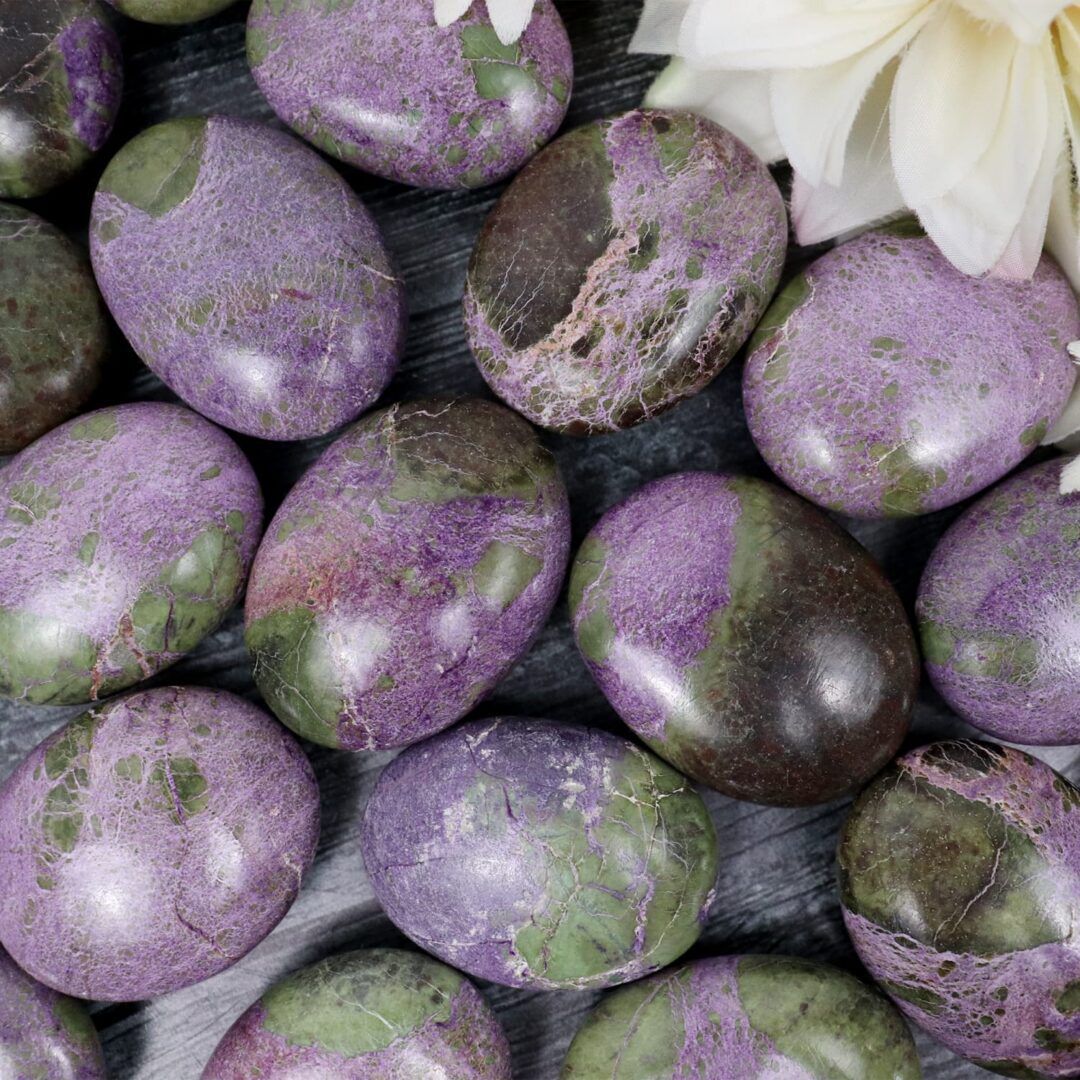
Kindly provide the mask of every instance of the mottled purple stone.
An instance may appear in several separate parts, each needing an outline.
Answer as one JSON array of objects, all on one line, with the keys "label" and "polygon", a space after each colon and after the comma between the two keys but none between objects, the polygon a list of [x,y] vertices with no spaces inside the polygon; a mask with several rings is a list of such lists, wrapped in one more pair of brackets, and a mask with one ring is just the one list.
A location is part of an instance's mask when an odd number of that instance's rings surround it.
[{"label": "mottled purple stone", "polygon": [[342,178],[313,151],[288,134],[251,121],[216,117],[172,120],[149,129],[127,144],[106,168],[93,203],[90,252],[100,288],[118,324],[142,359],[187,403],[217,423],[251,435],[286,441],[324,434],[355,417],[375,401],[395,371],[404,343],[404,295],[373,219]]},{"label": "mottled purple stone", "polygon": [[861,518],[914,516],[952,505],[992,484],[1027,456],[1062,412],[1076,377],[1066,346],[1080,336],[1080,309],[1067,279],[1049,256],[1042,259],[1031,281],[968,277],[952,267],[930,239],[906,222],[864,234],[822,256],[779,295],[755,334],[744,373],[743,396],[750,433],[764,458],[785,484],[821,505]]},{"label": "mottled purple stone", "polygon": [[1026,744],[1072,744],[1080,741],[1080,494],[1060,494],[1064,458],[1040,464],[1001,484],[964,513],[942,538],[924,572],[916,606],[926,666],[935,686],[952,708],[972,724],[999,738]]},{"label": "mottled purple stone", "polygon": [[540,989],[583,989],[613,985],[640,978],[677,959],[697,940],[714,893],[718,862],[716,836],[704,803],[684,777],[636,744],[601,730],[543,720],[502,718],[468,722],[407,749],[383,771],[365,809],[360,846],[376,897],[399,928],[424,949],[472,975],[507,985]]},{"label": "mottled purple stone", "polygon": [[654,751],[688,775],[732,797],[788,806],[822,803],[857,790],[894,756],[906,733],[918,685],[919,661],[915,640],[899,597],[866,550],[814,507],[779,486],[754,479],[701,472],[676,474],[650,483],[607,512],[581,545],[570,576],[570,609],[576,640],[591,673],[622,718]]},{"label": "mottled purple stone", "polygon": [[466,282],[465,317],[471,348],[484,377],[499,397],[539,425],[575,435],[629,428],[703,389],[723,369],[752,332],[778,284],[786,250],[788,230],[783,200],[766,167],[746,146],[722,128],[689,113],[638,110],[592,123],[557,139],[522,171],[490,214],[473,251]]},{"label": "mottled purple stone", "polygon": [[921,1076],[916,1046],[902,1018],[879,993],[845,972],[826,964],[785,956],[750,955],[702,959],[672,969],[609,994],[587,1018],[570,1045],[560,1080],[765,1080],[917,1080]]},{"label": "mottled purple stone", "polygon": [[566,113],[573,80],[573,58],[565,28],[552,0],[537,0],[530,23],[518,42],[504,46],[494,31],[483,0],[475,0],[463,17],[444,29],[437,26],[432,0],[254,0],[248,19],[247,54],[256,81],[279,117],[319,148],[354,166],[414,186],[449,189],[482,187],[514,173],[556,133]]},{"label": "mottled purple stone", "polygon": [[858,953],[872,975],[910,1018],[950,1049],[992,1070],[1014,1077],[1073,1077],[1080,1073],[1080,952],[1074,935],[1080,912],[1080,791],[1044,763],[1014,748],[971,742],[941,742],[909,753],[880,775],[855,803],[841,836],[839,864],[844,920]]},{"label": "mottled purple stone", "polygon": [[99,1038],[84,1005],[36,981],[19,968],[7,954],[0,950],[0,1075],[6,1080],[106,1080],[105,1064]]},{"label": "mottled purple stone", "polygon": [[202,1080],[511,1080],[510,1050],[498,1020],[477,989],[459,974],[427,956],[398,949],[368,949],[337,956],[305,968],[279,982],[239,1018],[220,1043],[202,1075]]},{"label": "mottled purple stone", "polygon": [[43,194],[75,175],[105,142],[111,132],[122,96],[123,72],[119,39],[95,0],[4,0],[0,21],[0,155],[0,197],[30,198]]},{"label": "mottled purple stone", "polygon": [[247,594],[246,636],[259,689],[280,719],[309,740],[350,750],[371,750],[413,743],[459,720],[508,673],[546,623],[562,583],[571,538],[567,494],[553,458],[526,422],[496,403],[469,399],[413,401],[370,414],[330,447],[284,501],[259,550]]},{"label": "mottled purple stone", "polygon": [[162,403],[139,403],[106,408],[75,419],[45,435],[16,456],[0,475],[0,694],[38,704],[83,704],[130,686],[175,662],[214,630],[241,594],[260,531],[263,504],[256,477],[239,448],[221,431],[186,408]]},{"label": "mottled purple stone", "polygon": [[314,857],[319,827],[319,798],[314,773],[294,738],[259,708],[223,691],[195,688],[164,688],[134,694],[89,711],[39,745],[0,789],[0,941],[22,967],[45,984],[78,997],[124,1002],[155,996],[201,981],[235,963],[261,941],[286,914]]}]

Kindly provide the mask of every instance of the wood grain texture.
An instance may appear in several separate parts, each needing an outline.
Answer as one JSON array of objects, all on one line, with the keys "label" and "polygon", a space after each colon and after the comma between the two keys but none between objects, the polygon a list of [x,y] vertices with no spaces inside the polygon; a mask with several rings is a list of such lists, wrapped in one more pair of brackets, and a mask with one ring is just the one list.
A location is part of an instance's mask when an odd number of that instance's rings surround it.
[{"label": "wood grain texture", "polygon": [[[148,1003],[102,1007],[95,1012],[115,1080],[196,1080],[220,1036],[253,999],[283,974],[340,949],[404,942],[373,900],[358,851],[358,816],[379,769],[391,755],[348,755],[309,747],[322,789],[323,831],[317,862],[295,907],[280,927],[239,965],[198,986]],[[833,869],[836,838],[847,804],[794,811],[757,807],[706,794],[719,833],[723,863],[712,919],[694,955],[746,951],[801,954],[860,971],[840,920]],[[486,394],[465,344],[459,304],[471,243],[499,191],[454,194],[422,193],[344,170],[377,217],[407,282],[411,313],[408,357],[384,400],[431,394]],[[146,125],[174,116],[215,112],[272,120],[243,60],[245,6],[239,5],[200,25],[170,31],[121,22],[127,62],[127,88],[119,128],[102,160],[74,185],[34,204],[35,209],[84,238],[91,195],[103,162],[124,141]],[[704,393],[658,420],[629,432],[584,441],[550,437],[570,489],[576,545],[605,509],[648,480],[680,469],[719,469],[767,476],[742,419],[737,362]],[[575,50],[578,73],[570,125],[636,105],[660,64],[625,52],[640,6],[637,0],[561,0]],[[588,676],[572,642],[564,599],[538,643],[481,710],[545,716],[620,728],[619,722]],[[485,991],[507,1027],[520,1080],[552,1080],[580,1019],[598,997],[591,993],[533,993],[488,986]],[[908,522],[877,524],[843,522],[880,559],[910,608],[923,562],[955,510]],[[216,634],[157,683],[215,684],[256,699],[237,609]],[[6,776],[32,746],[78,711],[0,704],[0,776]],[[328,440],[278,446],[246,438],[242,444],[257,467],[271,511]],[[112,377],[101,400],[172,397],[117,340]],[[925,687],[910,745],[966,730]],[[919,1036],[925,1074],[944,1080],[989,1076]],[[1041,754],[1075,778],[1080,775],[1078,753],[1065,749]]]}]

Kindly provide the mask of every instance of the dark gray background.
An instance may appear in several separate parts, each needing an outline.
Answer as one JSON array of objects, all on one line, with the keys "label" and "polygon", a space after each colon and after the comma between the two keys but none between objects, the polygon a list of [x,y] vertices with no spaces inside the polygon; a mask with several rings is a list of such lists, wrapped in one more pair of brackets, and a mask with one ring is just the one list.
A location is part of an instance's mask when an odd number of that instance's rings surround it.
[{"label": "dark gray background", "polygon": [[[318,859],[294,908],[276,931],[237,966],[202,984],[148,1003],[104,1006],[95,1012],[115,1080],[195,1080],[228,1025],[282,974],[341,949],[405,942],[373,900],[358,850],[358,816],[377,773],[391,754],[348,755],[309,746],[322,789],[323,827]],[[860,971],[840,921],[833,871],[835,841],[847,803],[795,811],[757,807],[705,793],[721,839],[722,867],[712,918],[693,955],[747,951],[800,954]],[[407,356],[384,400],[435,394],[487,394],[465,344],[459,307],[467,258],[477,230],[500,190],[455,194],[419,192],[344,170],[379,221],[407,282],[411,315]],[[187,28],[161,29],[120,21],[128,69],[125,102],[116,134],[101,160],[74,184],[33,206],[83,239],[93,186],[109,154],[141,128],[172,116],[217,112],[273,120],[244,63],[244,4],[239,3],[219,17]],[[747,434],[740,402],[738,361],[705,392],[666,415],[630,432],[583,441],[550,436],[571,493],[576,545],[603,511],[650,478],[685,469],[715,469],[768,475]],[[577,75],[570,125],[638,104],[659,62],[625,54],[640,6],[637,0],[557,0],[573,38]],[[483,708],[483,713],[516,712],[621,727],[573,648],[564,599],[538,643]],[[565,1049],[596,994],[524,992],[484,986],[508,1031],[520,1080],[556,1078]],[[879,558],[910,607],[923,563],[955,510],[903,523],[844,523]],[[193,655],[155,681],[219,685],[255,699],[239,609]],[[0,776],[6,776],[31,747],[79,710],[23,707],[4,702],[0,706]],[[271,512],[327,440],[280,445],[241,439],[260,476]],[[173,397],[118,342],[104,400]],[[963,729],[924,687],[910,744]],[[990,1076],[918,1036],[926,1076],[951,1079]],[[1080,754],[1070,748],[1042,754],[1076,779]],[[807,254],[793,250],[793,264]]]}]

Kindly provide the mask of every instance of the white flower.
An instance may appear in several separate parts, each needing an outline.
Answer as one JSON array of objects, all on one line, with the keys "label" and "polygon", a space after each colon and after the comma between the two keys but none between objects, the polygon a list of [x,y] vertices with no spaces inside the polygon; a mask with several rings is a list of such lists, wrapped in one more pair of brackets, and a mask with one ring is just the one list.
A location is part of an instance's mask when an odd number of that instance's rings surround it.
[{"label": "white flower", "polygon": [[[795,172],[792,205],[796,233],[802,243],[821,242],[911,208],[948,259],[966,273],[1030,277],[1046,244],[1080,290],[1080,192],[1076,181],[1080,148],[1080,6],[1057,0],[648,0],[631,50],[664,53],[676,58],[651,88],[646,104],[699,111],[739,134],[767,160],[789,159]],[[1055,440],[1080,429],[1080,392],[1050,436]]]},{"label": "white flower", "polygon": [[[509,45],[517,41],[525,31],[531,19],[535,0],[486,0],[486,5],[492,25],[503,45]],[[438,26],[447,27],[465,15],[473,3],[482,3],[484,0],[434,0],[435,15]]]}]

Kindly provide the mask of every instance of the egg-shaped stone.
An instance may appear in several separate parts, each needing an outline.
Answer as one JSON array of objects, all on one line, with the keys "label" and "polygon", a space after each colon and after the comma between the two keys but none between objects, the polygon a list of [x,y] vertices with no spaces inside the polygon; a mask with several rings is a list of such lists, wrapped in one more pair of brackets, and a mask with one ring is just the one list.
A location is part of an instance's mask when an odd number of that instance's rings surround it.
[{"label": "egg-shaped stone", "polygon": [[416,401],[371,413],[332,444],[288,496],[270,526],[256,558],[246,599],[246,641],[254,659],[255,679],[266,701],[282,721],[313,742],[349,750],[381,749],[415,742],[461,719],[517,662],[546,623],[562,583],[569,552],[568,497],[554,460],[527,423],[499,405],[477,399]]},{"label": "egg-shaped stone", "polygon": [[422,948],[471,975],[506,985],[536,989],[586,989],[633,981],[677,959],[697,940],[713,896],[718,866],[716,835],[704,803],[685,778],[639,746],[603,730],[545,720],[500,718],[470,721],[407,749],[384,769],[365,809],[361,839],[362,855],[377,899],[397,926]]},{"label": "egg-shaped stone", "polygon": [[0,694],[35,704],[83,704],[131,686],[181,658],[214,630],[241,594],[260,531],[263,501],[255,475],[239,448],[221,431],[183,407],[160,403],[138,403],[106,408],[67,422],[19,453],[0,474]]},{"label": "egg-shaped stone", "polygon": [[823,506],[860,518],[906,517],[956,504],[993,483],[1031,452],[1063,410],[1076,377],[1066,346],[1080,336],[1080,316],[1075,295],[1057,264],[1044,255],[1031,281],[968,277],[952,266],[929,238],[907,222],[863,234],[823,255],[781,292],[756,332],[744,372],[743,397],[750,432],[762,456],[786,485]]},{"label": "egg-shaped stone", "polygon": [[1080,952],[1073,933],[1080,913],[1080,791],[1044,763],[1014,748],[974,742],[939,742],[907,754],[880,775],[857,800],[840,836],[839,867],[844,921],[864,965],[909,1017],[954,1052],[991,1070],[1013,1077],[1071,1077],[1080,1072]]},{"label": "egg-shaped stone", "polygon": [[858,789],[895,754],[908,728],[919,677],[919,659],[914,637],[900,599],[868,553],[848,534],[805,501],[775,485],[755,479],[702,472],[676,474],[651,482],[607,512],[586,538],[572,565],[569,606],[576,640],[589,669],[622,719],[657,753],[690,776],[732,797],[786,806],[822,803]]},{"label": "egg-shaped stone", "polygon": [[436,22],[436,4],[421,0],[254,0],[248,17],[247,52],[254,78],[279,117],[320,149],[349,164],[396,181],[425,188],[457,189],[482,187],[514,173],[556,133],[566,113],[573,80],[573,57],[565,28],[552,0],[537,0],[528,26],[516,42],[503,44],[492,25],[484,0],[473,0],[461,18],[442,28]]},{"label": "egg-shaped stone", "polygon": [[80,410],[98,385],[108,344],[108,329],[104,308],[87,258],[62,232],[31,212],[11,204],[0,204],[0,453],[14,453]]},{"label": "egg-shaped stone", "polygon": [[171,687],[136,693],[89,711],[38,745],[0,789],[0,941],[22,968],[44,983],[72,996],[112,1001],[137,1001],[196,983],[234,964],[264,938],[287,913],[314,858],[319,828],[319,796],[314,774],[296,740],[261,709],[222,690]]},{"label": "egg-shaped stone", "polygon": [[511,1080],[510,1049],[499,1022],[479,991],[457,972],[425,955],[398,949],[377,948],[346,953],[309,966],[278,982],[244,1013],[223,1038],[202,1075],[202,1080],[413,1080]]},{"label": "egg-shaped stone", "polygon": [[0,191],[0,198],[29,198],[42,195],[74,176],[107,141],[120,105],[123,85],[123,68],[120,43],[102,8],[93,0],[4,0],[0,41]]},{"label": "egg-shaped stone", "polygon": [[7,954],[0,950],[0,1074],[8,1080],[107,1080],[103,1052],[96,1030],[83,1004],[63,995],[33,979],[18,967]]},{"label": "egg-shaped stone", "polygon": [[921,1073],[915,1044],[903,1019],[878,992],[832,965],[786,956],[745,955],[701,959],[674,968],[608,994],[587,1018],[571,1044],[561,1072],[561,1080],[679,1080],[695,1076],[711,1080],[754,1080],[771,1076],[785,1080],[919,1080]]},{"label": "egg-shaped stone", "polygon": [[1002,483],[969,508],[941,539],[923,574],[916,607],[924,657],[932,682],[953,709],[972,724],[998,738],[1031,745],[1080,743],[1080,493],[1060,493],[1065,459],[1044,462]]},{"label": "egg-shaped stone", "polygon": [[485,222],[468,267],[464,314],[471,348],[484,378],[503,400],[541,426],[575,435],[617,430],[644,421],[703,389],[726,365],[751,334],[777,286],[786,253],[788,230],[783,200],[765,165],[734,136],[707,120],[688,113],[638,110],[588,124],[556,140],[519,174]]},{"label": "egg-shaped stone", "polygon": [[162,25],[179,25],[202,20],[223,11],[233,4],[236,0],[107,0],[113,7],[130,18],[148,23]]},{"label": "egg-shaped stone", "polygon": [[251,121],[223,117],[169,120],[138,135],[115,156],[102,177],[93,204],[90,236],[93,265],[103,296],[122,331],[148,366],[191,407],[226,427],[263,438],[289,440],[322,435],[351,420],[375,401],[395,371],[404,343],[404,294],[373,219],[343,179],[313,151],[288,134]]}]

